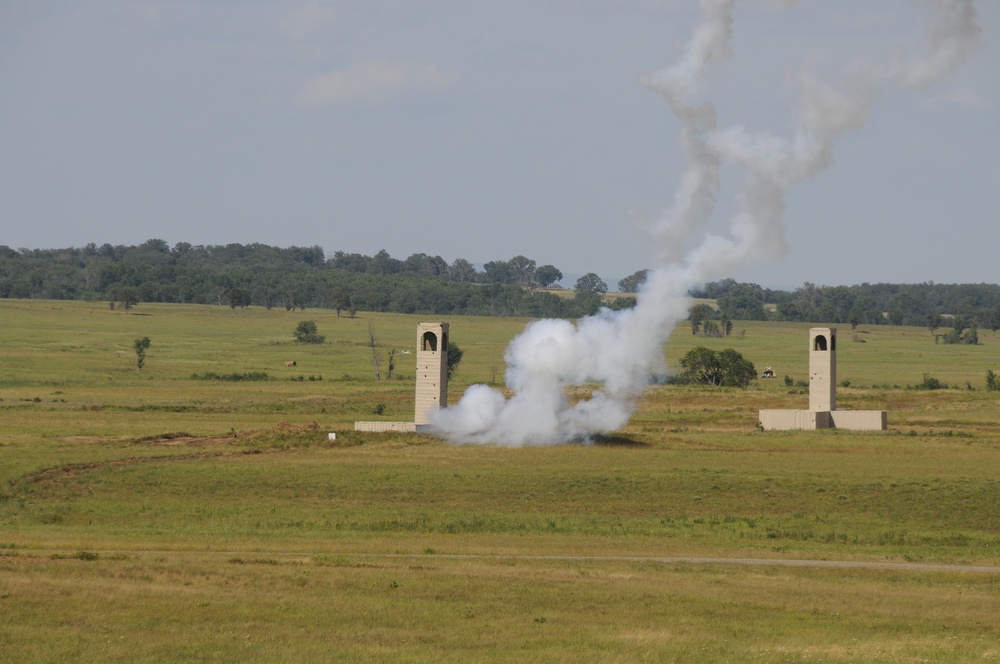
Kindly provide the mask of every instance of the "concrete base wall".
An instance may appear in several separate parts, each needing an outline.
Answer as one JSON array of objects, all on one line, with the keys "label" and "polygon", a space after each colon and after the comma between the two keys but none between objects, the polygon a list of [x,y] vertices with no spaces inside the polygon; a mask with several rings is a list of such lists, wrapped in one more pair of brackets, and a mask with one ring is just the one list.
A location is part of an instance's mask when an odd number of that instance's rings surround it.
[{"label": "concrete base wall", "polygon": [[832,425],[836,428],[854,430],[876,431],[887,430],[887,411],[869,411],[835,410],[830,413],[832,421]]},{"label": "concrete base wall", "polygon": [[354,431],[377,432],[393,432],[416,433],[428,433],[431,429],[430,425],[424,424],[417,424],[413,422],[393,422],[371,421],[355,421]]},{"label": "concrete base wall", "polygon": [[759,425],[765,430],[812,430],[830,428],[837,428],[849,430],[858,430],[875,431],[887,429],[887,411],[850,411],[770,410],[759,410]]},{"label": "concrete base wall", "polygon": [[759,415],[759,421],[762,428],[766,430],[809,430],[830,428],[830,411],[790,410],[760,410]]}]

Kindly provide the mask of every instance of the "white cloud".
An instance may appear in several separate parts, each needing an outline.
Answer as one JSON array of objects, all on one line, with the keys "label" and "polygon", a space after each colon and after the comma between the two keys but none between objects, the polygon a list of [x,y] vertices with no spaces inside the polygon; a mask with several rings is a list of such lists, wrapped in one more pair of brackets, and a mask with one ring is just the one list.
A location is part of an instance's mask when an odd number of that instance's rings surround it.
[{"label": "white cloud", "polygon": [[298,98],[301,105],[311,108],[360,101],[381,101],[408,92],[444,89],[455,84],[458,79],[456,74],[440,70],[434,65],[411,63],[395,63],[382,60],[375,60],[356,64],[346,69],[337,70],[308,79]]}]

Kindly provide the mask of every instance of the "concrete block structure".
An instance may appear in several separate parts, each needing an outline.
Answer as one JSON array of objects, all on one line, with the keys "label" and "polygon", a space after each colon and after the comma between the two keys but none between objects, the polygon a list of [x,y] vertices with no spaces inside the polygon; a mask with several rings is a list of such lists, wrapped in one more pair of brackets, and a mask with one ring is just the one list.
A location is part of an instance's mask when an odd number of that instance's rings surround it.
[{"label": "concrete block structure", "polygon": [[382,432],[425,432],[430,430],[430,420],[432,413],[447,406],[448,377],[447,373],[448,323],[419,323],[417,327],[416,350],[416,378],[414,422],[359,421],[355,422],[355,431]]},{"label": "concrete block structure", "polygon": [[873,431],[887,429],[887,411],[836,411],[836,328],[811,328],[809,332],[809,410],[759,410],[759,425],[766,430],[806,430],[830,428]]},{"label": "concrete block structure", "polygon": [[808,430],[830,428],[829,411],[793,410],[759,410],[759,420],[762,428],[766,430]]},{"label": "concrete block structure", "polygon": [[834,428],[857,430],[887,430],[887,411],[863,411],[840,410],[829,412],[831,420],[830,426]]}]

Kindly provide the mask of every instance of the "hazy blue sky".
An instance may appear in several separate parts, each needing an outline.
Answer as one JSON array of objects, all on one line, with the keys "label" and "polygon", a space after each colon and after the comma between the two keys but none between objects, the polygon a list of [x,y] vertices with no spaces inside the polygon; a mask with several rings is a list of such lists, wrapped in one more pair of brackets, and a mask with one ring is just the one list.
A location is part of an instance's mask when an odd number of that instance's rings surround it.
[{"label": "hazy blue sky", "polygon": [[[618,279],[653,263],[652,253],[629,222],[629,211],[644,210],[652,217],[671,202],[686,159],[676,140],[679,124],[662,97],[639,84],[639,76],[671,65],[700,18],[695,0],[152,0],[3,0],[0,4],[0,244],[26,249],[143,242],[151,238],[196,244],[262,243],[372,254],[383,248],[398,259],[419,252],[480,263],[522,254],[570,273],[597,272],[613,287]],[[978,0],[984,47],[950,78],[920,91],[888,90],[873,107],[868,125],[837,140],[832,166],[789,191],[785,216],[789,249],[785,258],[742,267],[731,276],[773,287],[871,282],[998,282],[1000,271],[1000,1]],[[784,10],[763,0],[738,2],[732,36],[733,55],[702,95],[717,107],[719,122],[788,137],[792,130],[792,73],[801,67],[832,73],[860,57],[909,48],[920,41],[926,17],[918,2],[899,0],[807,0]],[[711,232],[725,232],[741,173],[727,166]]]}]

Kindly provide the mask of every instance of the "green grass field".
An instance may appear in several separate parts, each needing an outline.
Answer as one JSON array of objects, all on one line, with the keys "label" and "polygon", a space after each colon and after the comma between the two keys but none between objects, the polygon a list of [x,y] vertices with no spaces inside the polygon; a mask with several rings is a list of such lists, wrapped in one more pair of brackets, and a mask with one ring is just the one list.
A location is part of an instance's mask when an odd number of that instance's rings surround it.
[{"label": "green grass field", "polygon": [[[985,391],[986,370],[1000,371],[1000,339],[986,332],[979,347],[938,345],[925,328],[840,328],[838,408],[889,410],[888,432],[761,432],[756,426],[760,408],[806,408],[807,391],[783,380],[807,381],[806,325],[738,321],[729,339],[703,339],[680,327],[664,349],[672,367],[691,346],[732,347],[778,376],[742,390],[655,385],[646,392],[627,428],[592,444],[521,448],[454,446],[425,435],[354,433],[353,421],[412,419],[414,355],[397,355],[396,380],[375,382],[367,340],[371,322],[382,354],[414,348],[417,317],[212,307],[142,304],[127,315],[100,303],[0,300],[0,662],[511,662],[1000,662],[1000,393]],[[472,383],[503,384],[503,350],[526,320],[460,317],[447,320],[465,357],[449,393],[453,401]],[[325,345],[295,345],[291,335],[300,320],[315,320]],[[133,340],[151,338],[143,372],[136,372]],[[268,381],[205,380],[194,376],[262,373]],[[950,386],[941,390],[914,389],[927,374]]]}]

